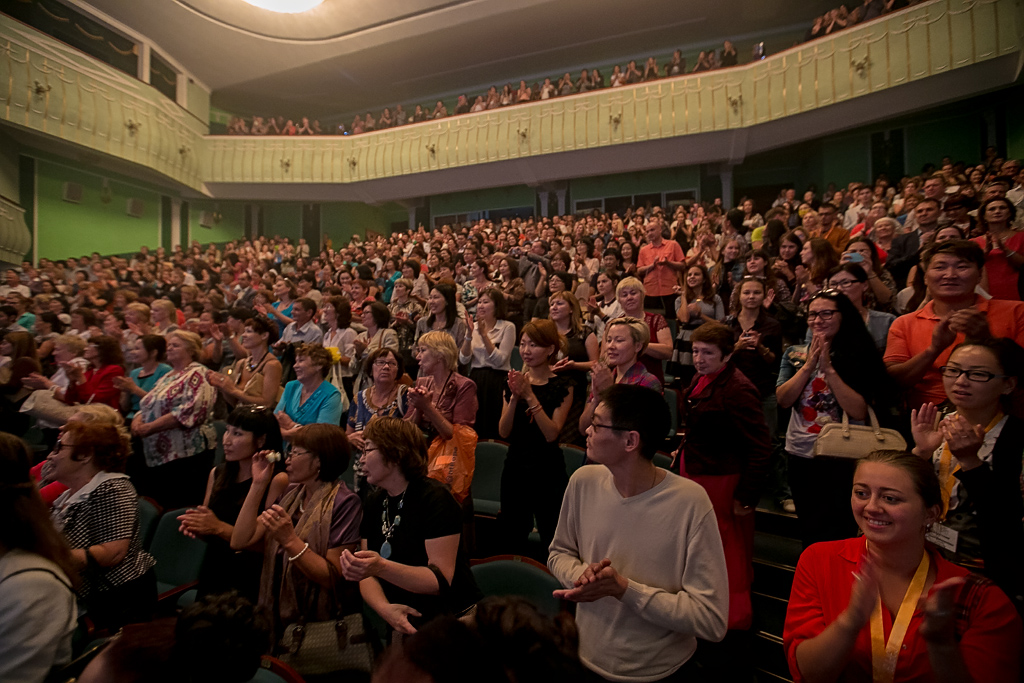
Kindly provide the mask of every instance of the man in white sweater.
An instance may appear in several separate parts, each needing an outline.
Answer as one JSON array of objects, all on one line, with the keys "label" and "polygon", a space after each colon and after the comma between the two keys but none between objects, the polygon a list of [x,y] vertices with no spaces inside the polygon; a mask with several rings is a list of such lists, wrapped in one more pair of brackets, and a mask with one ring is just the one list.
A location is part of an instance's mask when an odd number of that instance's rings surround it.
[{"label": "man in white sweater", "polygon": [[576,618],[580,636],[579,656],[584,664],[606,680],[628,682],[685,681],[687,664],[697,648],[696,637],[717,642],[725,636],[728,610],[728,588],[725,558],[712,504],[701,486],[655,466],[651,460],[669,431],[670,416],[663,397],[653,390],[637,386],[614,385],[602,398],[587,433],[587,455],[599,465],[581,467],[569,481],[548,561],[549,568],[566,589],[555,591],[555,597],[578,602]]}]

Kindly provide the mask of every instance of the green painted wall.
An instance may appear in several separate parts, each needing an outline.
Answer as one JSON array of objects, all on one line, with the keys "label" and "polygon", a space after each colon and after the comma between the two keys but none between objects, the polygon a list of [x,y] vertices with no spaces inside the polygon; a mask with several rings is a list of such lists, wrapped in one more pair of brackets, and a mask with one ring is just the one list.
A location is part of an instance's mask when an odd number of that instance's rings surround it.
[{"label": "green painted wall", "polygon": [[189,78],[187,86],[187,98],[186,109],[206,125],[210,120],[211,115],[210,108],[210,94]]},{"label": "green painted wall", "polygon": [[263,235],[272,236],[289,237],[294,245],[301,236],[302,220],[302,204],[295,202],[276,202],[262,204],[263,214]]},{"label": "green painted wall", "polygon": [[631,195],[648,194],[689,189],[700,189],[700,169],[695,166],[690,166],[631,173],[581,178],[570,181],[569,196],[571,201]]},{"label": "green painted wall", "polygon": [[535,189],[524,185],[517,185],[501,188],[491,188],[475,191],[463,192],[429,197],[430,213],[431,217],[475,212],[489,210],[522,207],[532,207],[536,205],[537,198]]},{"label": "green painted wall", "polygon": [[[154,248],[158,246],[160,194],[156,191],[118,179],[109,178],[110,201],[105,203],[101,198],[103,176],[42,160],[37,160],[37,188],[39,247],[38,257],[56,259],[82,255],[97,251],[103,254],[131,252],[143,244]],[[84,191],[81,203],[75,205],[62,200],[64,182],[81,182]],[[145,204],[143,217],[135,218],[126,214],[126,203],[129,198],[142,199]]]},{"label": "green painted wall", "polygon": [[374,206],[353,202],[321,203],[321,233],[329,235],[335,247],[348,243],[352,236],[357,234],[364,238],[368,229],[385,235],[390,234],[392,224],[399,221],[407,224],[408,212],[403,206],[393,203],[387,203],[380,206]]},{"label": "green painted wall", "polygon": [[[216,202],[208,200],[190,200],[189,205],[190,209],[189,214],[192,240],[198,240],[203,244],[214,242],[219,243],[243,239],[245,235],[245,218],[246,202]],[[221,213],[221,220],[210,228],[200,227],[200,214],[205,211]]]},{"label": "green painted wall", "polygon": [[0,132],[0,195],[15,202],[20,202],[19,161],[20,146],[7,134]]},{"label": "green painted wall", "polygon": [[977,163],[980,159],[984,144],[982,133],[984,123],[979,113],[967,113],[908,125],[905,130],[906,171],[909,175],[919,173],[924,164],[931,162],[938,164],[944,155],[971,163]]},{"label": "green painted wall", "polygon": [[870,134],[861,132],[856,134],[827,138],[822,141],[822,172],[823,176],[821,180],[823,184],[834,182],[839,186],[845,185],[852,181],[864,181],[869,180],[871,175]]}]

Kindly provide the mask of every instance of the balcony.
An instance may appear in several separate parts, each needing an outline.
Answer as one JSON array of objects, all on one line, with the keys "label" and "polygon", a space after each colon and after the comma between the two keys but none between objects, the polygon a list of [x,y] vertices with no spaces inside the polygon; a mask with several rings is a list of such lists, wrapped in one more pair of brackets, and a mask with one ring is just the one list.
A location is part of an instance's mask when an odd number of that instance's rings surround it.
[{"label": "balcony", "polygon": [[0,119],[149,168],[179,183],[217,198],[319,201],[350,200],[372,202],[515,184],[536,184],[573,177],[703,163],[735,164],[752,154],[1008,86],[1019,76],[1022,8],[1013,0],[934,0],[743,66],[550,100],[349,137],[242,137],[205,135],[204,125],[150,88],[13,21],[0,16],[0,85]]}]

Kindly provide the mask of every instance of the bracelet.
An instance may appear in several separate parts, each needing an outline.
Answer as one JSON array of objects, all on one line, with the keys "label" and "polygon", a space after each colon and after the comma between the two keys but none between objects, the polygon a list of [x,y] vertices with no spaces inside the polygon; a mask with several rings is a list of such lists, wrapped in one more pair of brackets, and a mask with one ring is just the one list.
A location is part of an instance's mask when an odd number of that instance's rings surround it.
[{"label": "bracelet", "polygon": [[309,548],[309,542],[305,543],[303,548],[298,554],[293,557],[288,557],[288,561],[291,562],[297,561]]}]

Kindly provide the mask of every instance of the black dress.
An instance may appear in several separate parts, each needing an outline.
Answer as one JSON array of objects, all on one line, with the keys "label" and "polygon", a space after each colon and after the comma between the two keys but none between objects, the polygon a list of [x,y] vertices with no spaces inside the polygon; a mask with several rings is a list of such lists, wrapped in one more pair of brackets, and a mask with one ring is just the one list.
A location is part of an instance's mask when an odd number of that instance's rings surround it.
[{"label": "black dress", "polygon": [[[233,551],[229,542],[217,536],[211,536],[204,539],[207,543],[207,552],[199,575],[198,595],[202,596],[235,590],[254,602],[258,601],[260,580],[263,562],[263,552]],[[219,520],[233,525],[237,519],[252,483],[252,478],[240,482],[232,481],[221,490],[214,490],[210,500],[209,507]],[[216,468],[215,479],[221,475],[226,464],[221,464]],[[265,492],[259,510],[265,509],[267,492]]]},{"label": "black dress", "polygon": [[[544,548],[548,547],[553,539],[568,478],[559,442],[548,442],[535,421],[526,411],[527,403],[520,399],[516,405],[513,427],[509,439],[509,447],[501,479],[501,511],[499,519],[507,549],[518,554],[526,554],[528,537],[532,530],[535,517]],[[544,412],[549,416],[561,405],[572,386],[572,379],[556,375],[543,385],[533,385],[533,391]],[[506,388],[504,399],[510,401],[510,391]]]},{"label": "black dress", "polygon": [[[588,389],[588,372],[583,370],[574,370],[560,373],[572,382],[573,390],[572,403],[564,425],[559,437],[559,442],[584,446],[586,437],[579,432],[579,421],[586,404]],[[565,336],[567,343],[567,358],[577,362],[588,362],[590,358],[587,352],[585,340],[590,333],[589,329],[585,328],[581,333],[571,332]]]},{"label": "black dress", "polygon": [[[393,522],[398,515],[402,518],[394,528],[389,542],[391,547],[390,560],[412,567],[423,567],[429,564],[425,541],[461,533],[463,526],[460,506],[442,483],[424,477],[410,481],[404,494],[388,498],[386,490],[378,488],[367,496],[359,534],[366,540],[368,549],[379,553],[384,542],[382,519],[384,512],[384,499],[388,500],[389,521]],[[469,568],[468,556],[461,538],[451,587],[442,586],[440,595],[430,595],[411,593],[384,580],[380,582],[389,603],[407,605],[421,613],[421,617],[409,617],[410,623],[418,629],[436,616],[447,614],[459,615],[482,597]]]}]

